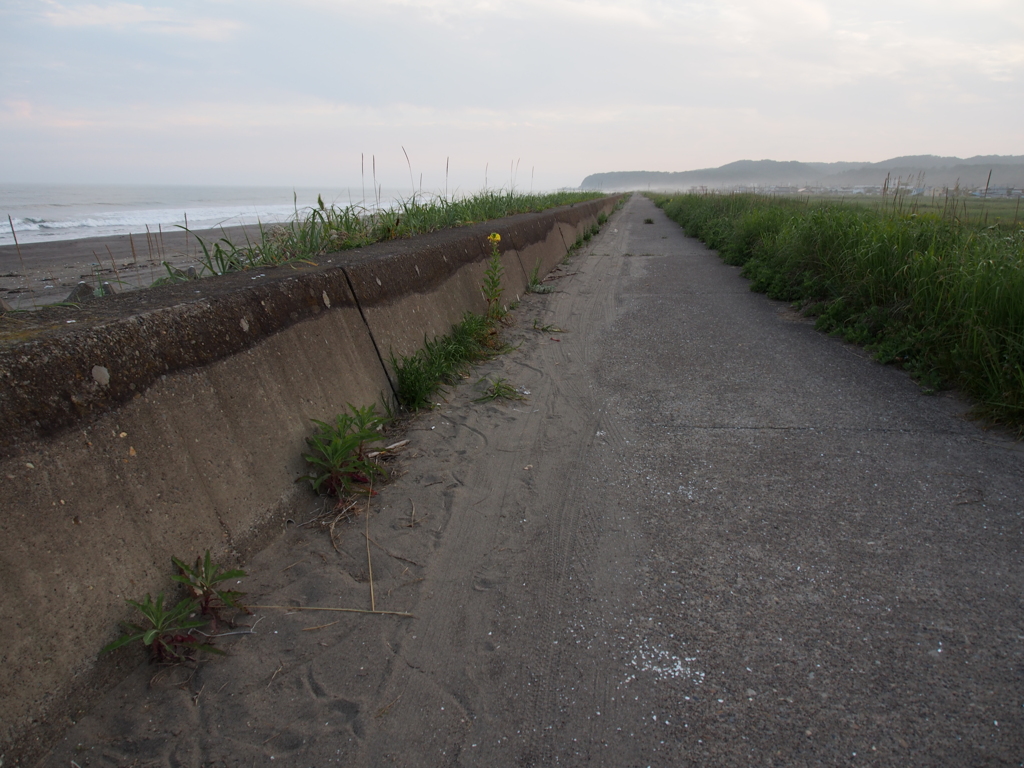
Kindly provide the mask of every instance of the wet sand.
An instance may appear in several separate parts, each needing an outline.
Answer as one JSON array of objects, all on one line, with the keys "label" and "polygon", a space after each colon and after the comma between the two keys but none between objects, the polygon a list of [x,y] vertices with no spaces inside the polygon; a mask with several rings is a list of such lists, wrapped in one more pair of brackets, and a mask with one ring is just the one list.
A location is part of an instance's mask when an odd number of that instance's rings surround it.
[{"label": "wet sand", "polygon": [[36,307],[65,300],[79,282],[86,281],[95,287],[105,282],[118,292],[146,287],[167,274],[164,261],[180,269],[198,265],[202,252],[195,235],[208,242],[226,238],[236,243],[259,238],[259,226],[250,225],[198,231],[191,235],[180,229],[171,229],[161,232],[32,243],[0,247],[0,297],[13,309],[30,310]]}]

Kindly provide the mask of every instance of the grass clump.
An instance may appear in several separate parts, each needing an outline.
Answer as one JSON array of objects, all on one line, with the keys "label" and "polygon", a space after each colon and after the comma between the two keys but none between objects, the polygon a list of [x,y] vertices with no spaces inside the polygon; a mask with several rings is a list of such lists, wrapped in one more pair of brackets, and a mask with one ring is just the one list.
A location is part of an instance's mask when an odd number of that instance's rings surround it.
[{"label": "grass clump", "polygon": [[513,400],[526,400],[525,395],[515,388],[507,379],[499,378],[492,380],[485,378],[481,378],[477,385],[483,384],[485,381],[487,385],[482,396],[474,400],[474,402],[490,402],[498,399]]},{"label": "grass clump", "polygon": [[296,210],[294,218],[287,223],[268,227],[261,226],[259,239],[237,244],[225,237],[215,241],[207,241],[188,229],[198,242],[202,253],[199,259],[200,268],[191,274],[165,264],[168,274],[156,282],[167,283],[258,268],[309,263],[326,254],[379,242],[525,213],[535,212],[603,197],[600,193],[568,192],[533,194],[488,190],[462,198],[414,196],[386,209],[370,209],[360,206],[327,205],[319,196],[317,206],[304,211]]},{"label": "grass clump", "polygon": [[535,318],[532,326],[533,330],[542,333],[564,333],[564,330],[552,324],[543,324],[539,318]]},{"label": "grass clump", "polygon": [[554,286],[543,284],[539,275],[540,265],[539,260],[532,271],[531,271],[526,289],[526,293],[547,294],[555,292]]},{"label": "grass clump", "polygon": [[817,327],[868,347],[880,361],[904,366],[928,388],[955,386],[976,401],[975,413],[1024,433],[1024,230],[970,223],[948,215],[905,213],[895,206],[879,209],[751,195],[684,195],[654,200],[689,233],[717,249],[725,261],[742,266],[752,288],[773,298],[795,302],[816,319]]},{"label": "grass clump", "polygon": [[446,385],[455,385],[473,363],[484,361],[502,350],[495,324],[486,317],[467,312],[460,323],[453,325],[449,334],[430,340],[424,339],[424,347],[412,355],[397,359],[392,354],[391,365],[396,374],[397,399],[400,405],[411,412],[431,405],[433,396]]}]

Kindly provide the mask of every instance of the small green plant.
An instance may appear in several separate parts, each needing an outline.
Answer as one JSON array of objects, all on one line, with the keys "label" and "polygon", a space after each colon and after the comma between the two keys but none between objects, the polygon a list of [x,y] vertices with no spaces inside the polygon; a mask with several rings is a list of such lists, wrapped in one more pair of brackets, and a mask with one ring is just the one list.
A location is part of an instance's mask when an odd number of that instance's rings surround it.
[{"label": "small green plant", "polygon": [[542,284],[539,277],[540,262],[538,261],[530,276],[527,288],[527,293],[548,294],[554,292],[554,286],[546,285]]},{"label": "small green plant", "polygon": [[603,212],[599,214],[597,222],[599,226],[603,226],[608,220],[608,215]]},{"label": "small green plant", "polygon": [[533,290],[535,287],[540,285],[540,281],[539,272],[541,265],[540,261],[538,259],[530,275],[528,285],[528,290]]},{"label": "small green plant", "polygon": [[566,331],[556,326],[549,324],[542,324],[538,318],[535,318],[533,322],[533,330],[542,333],[562,333]]},{"label": "small green plant", "polygon": [[500,321],[508,314],[506,309],[500,303],[502,292],[501,282],[504,272],[498,245],[501,239],[499,233],[492,233],[488,238],[492,250],[485,273],[482,290],[487,303],[486,317],[489,321],[496,322]]},{"label": "small green plant", "polygon": [[301,478],[309,480],[315,492],[336,496],[348,494],[370,484],[375,477],[387,478],[387,474],[383,467],[366,456],[366,445],[384,438],[380,432],[384,424],[384,418],[377,415],[375,405],[357,408],[349,403],[350,413],[339,414],[333,423],[314,420],[318,429],[306,442],[313,451],[303,456],[314,472]]},{"label": "small green plant", "polygon": [[481,397],[475,399],[474,402],[479,402],[492,401],[497,399],[518,400],[526,400],[525,396],[510,384],[507,379],[501,378],[489,380],[485,377],[480,379],[477,385],[487,382],[488,386],[485,388],[484,393]]},{"label": "small green plant", "polygon": [[197,556],[194,568],[173,556],[172,561],[179,570],[179,574],[171,578],[185,585],[198,603],[199,609],[203,615],[210,617],[215,626],[220,617],[220,612],[228,607],[249,612],[238,600],[245,594],[234,590],[220,589],[219,585],[224,581],[245,577],[245,572],[239,569],[224,570],[222,566],[212,561],[209,548],[202,559]]},{"label": "small green plant", "polygon": [[135,606],[143,615],[148,625],[123,623],[123,635],[103,648],[103,654],[139,640],[149,648],[152,660],[158,663],[177,663],[192,659],[196,651],[223,653],[207,641],[201,641],[192,635],[192,631],[204,625],[205,620],[192,618],[199,610],[199,601],[190,598],[182,599],[169,609],[164,607],[164,594],[160,593],[154,602],[149,594],[140,602],[125,600],[129,604]]}]

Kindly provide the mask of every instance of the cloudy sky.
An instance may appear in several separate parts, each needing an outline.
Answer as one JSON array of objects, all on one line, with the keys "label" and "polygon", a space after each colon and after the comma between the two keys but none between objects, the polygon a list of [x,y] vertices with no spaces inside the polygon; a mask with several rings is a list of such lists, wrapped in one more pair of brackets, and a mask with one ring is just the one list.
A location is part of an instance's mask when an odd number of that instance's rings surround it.
[{"label": "cloudy sky", "polygon": [[1024,154],[1024,0],[414,0],[169,0],[142,2],[2,0],[0,21],[0,182],[352,185],[360,183],[360,155],[376,158],[378,180],[388,186],[408,185],[407,150],[416,182],[433,191],[444,186],[446,161],[450,164],[449,185],[469,189],[505,184],[545,189],[578,184],[587,173],[617,170],[690,170],[744,159],[877,161],[902,154]]}]

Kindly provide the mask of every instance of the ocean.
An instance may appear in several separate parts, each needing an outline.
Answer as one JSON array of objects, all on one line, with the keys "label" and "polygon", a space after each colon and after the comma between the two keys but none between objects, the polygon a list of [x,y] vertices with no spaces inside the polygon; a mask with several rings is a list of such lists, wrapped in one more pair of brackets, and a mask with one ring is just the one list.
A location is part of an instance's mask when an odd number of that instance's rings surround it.
[{"label": "ocean", "polygon": [[[14,244],[11,222],[20,244],[144,232],[186,226],[198,230],[258,223],[270,224],[289,220],[297,213],[316,205],[319,194],[327,205],[377,207],[372,187],[366,190],[367,200],[362,188],[304,188],[270,187],[111,185],[0,184],[0,246]],[[380,204],[386,206],[411,194],[385,188],[380,192]]]}]

